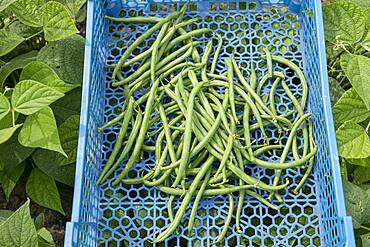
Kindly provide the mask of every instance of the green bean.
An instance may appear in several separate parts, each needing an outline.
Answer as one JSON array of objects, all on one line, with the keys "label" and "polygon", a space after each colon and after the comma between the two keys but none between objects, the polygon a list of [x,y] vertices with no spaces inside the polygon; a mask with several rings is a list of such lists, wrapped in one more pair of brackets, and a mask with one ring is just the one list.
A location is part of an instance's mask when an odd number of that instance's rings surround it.
[{"label": "green bean", "polygon": [[[196,48],[193,51],[192,55],[192,59],[197,63],[201,62],[200,61],[200,56]],[[178,31],[181,35],[186,35],[187,33],[183,28],[179,28]],[[186,39],[188,43],[192,43],[193,41],[191,37],[187,38],[189,39]]]},{"label": "green bean", "polygon": [[144,185],[152,187],[157,186],[163,183],[165,179],[166,179],[171,175],[172,171],[172,169],[167,170],[159,179],[152,181],[148,181],[150,180],[143,179],[143,183]]},{"label": "green bean", "polygon": [[257,188],[268,191],[274,191],[283,189],[287,187],[289,183],[288,179],[287,182],[285,184],[281,185],[274,186],[268,185],[261,181],[253,177],[248,175],[242,170],[238,167],[232,164],[228,164],[228,169],[233,173],[239,178],[243,180],[246,183],[250,185],[255,185],[256,187]]},{"label": "green bean", "polygon": [[219,41],[219,43],[214,54],[214,56],[211,67],[210,73],[213,74],[216,68],[216,64],[222,47],[223,41],[222,36],[218,33],[216,33],[216,35]]},{"label": "green bean", "polygon": [[253,159],[254,155],[253,156],[253,151],[251,145],[250,132],[249,123],[250,117],[249,119],[250,110],[249,105],[246,103],[244,107],[244,115],[243,119],[244,135],[245,141],[247,148],[248,153],[250,158]]},{"label": "green bean", "polygon": [[257,194],[257,193],[250,190],[246,190],[245,193],[246,193],[253,197],[257,199],[264,204],[269,207],[275,210],[279,210],[280,208],[277,206],[272,204],[267,200],[261,196]]},{"label": "green bean", "polygon": [[144,17],[140,16],[134,17],[116,18],[118,17],[105,16],[105,18],[111,20],[115,22],[128,23],[157,23],[162,20],[163,20],[162,18],[152,17]]},{"label": "green bean", "polygon": [[[249,185],[237,186],[231,185],[233,186],[226,185],[222,188],[218,188],[206,189],[203,194],[204,197],[212,196],[216,196],[230,194],[230,193],[244,191],[253,188],[255,188],[255,185]],[[183,190],[179,188],[174,188],[166,186],[159,185],[157,188],[162,192],[170,195],[177,196],[182,196],[183,194]],[[196,189],[195,193],[199,192]]]},{"label": "green bean", "polygon": [[258,156],[267,151],[268,151],[272,149],[279,149],[283,147],[280,145],[267,145],[269,146],[262,147],[253,152],[253,156]]},{"label": "green bean", "polygon": [[112,75],[113,81],[116,76],[123,63],[128,57],[136,48],[139,45],[146,39],[156,31],[160,29],[164,24],[168,22],[172,19],[176,17],[181,13],[177,12],[174,12],[170,14],[165,18],[157,23],[146,32],[144,33],[131,44],[126,50],[120,59],[117,65],[114,69],[114,70]]},{"label": "green bean", "polygon": [[153,146],[143,145],[142,148],[144,151],[155,151],[155,146]]},{"label": "green bean", "polygon": [[173,144],[170,130],[168,126],[169,125],[167,119],[165,112],[165,111],[162,105],[160,105],[158,106],[160,117],[161,115],[162,123],[164,128],[164,132],[166,137],[166,142],[169,148],[169,152],[171,160],[171,162],[175,163],[177,160]]},{"label": "green bean", "polygon": [[227,72],[222,75],[219,75],[211,73],[207,73],[207,76],[212,78],[224,81],[228,81]]},{"label": "green bean", "polygon": [[[229,127],[226,115],[225,110],[228,104],[229,94],[225,95],[224,101],[223,102],[221,106],[221,104],[217,98],[214,95],[210,94],[207,93],[206,95],[216,104],[217,108],[217,110],[225,128],[228,133],[231,134],[232,132]],[[230,90],[228,90],[224,92],[226,93]]]},{"label": "green bean", "polygon": [[121,112],[118,116],[113,119],[109,121],[102,126],[98,128],[98,131],[99,133],[103,130],[110,127],[111,126],[124,118],[125,114],[124,107],[123,107]]},{"label": "green bean", "polygon": [[[240,221],[242,209],[244,204],[245,195],[245,191],[243,190],[242,189],[239,193],[239,198],[236,213],[236,224],[235,222],[236,227],[236,231],[239,233],[241,233]],[[244,170],[244,166],[242,156],[239,150],[235,149],[235,153],[237,161],[238,164],[240,169]],[[239,179],[239,183],[241,187],[242,186],[244,185],[244,181],[241,179]]]},{"label": "green bean", "polygon": [[195,218],[200,201],[203,196],[205,190],[208,184],[208,182],[210,178],[211,173],[211,169],[209,169],[206,174],[204,179],[199,190],[196,194],[196,195],[191,212],[189,217],[188,228],[189,235],[192,235],[193,226]]},{"label": "green bean", "polygon": [[235,108],[234,89],[234,75],[233,66],[231,60],[227,58],[225,58],[225,62],[227,66],[227,74],[229,89],[229,100],[232,113],[234,120],[237,123],[239,123],[239,120],[238,120]]},{"label": "green bean", "polygon": [[[293,193],[298,194],[298,190],[302,187],[308,178],[311,173],[314,163],[315,160],[313,155],[313,157],[309,160],[309,164],[306,171],[298,185],[297,185],[293,191]],[[311,150],[314,149],[315,144],[313,138],[313,132],[312,121],[310,120],[309,119],[308,124],[310,139],[310,148]]]},{"label": "green bean", "polygon": [[185,194],[182,202],[179,209],[177,211],[173,222],[171,222],[167,229],[161,233],[160,234],[155,240],[155,243],[163,242],[177,227],[181,220],[185,212],[190,201],[202,179],[205,175],[208,170],[212,165],[214,161],[214,157],[210,156],[207,161],[203,164],[201,171],[197,174],[188,190],[187,190]]},{"label": "green bean", "polygon": [[229,208],[228,215],[225,222],[224,226],[221,232],[221,233],[217,239],[215,243],[217,243],[223,240],[226,235],[228,228],[232,219],[234,204],[234,200],[231,193],[228,195],[229,199]]},{"label": "green bean", "polygon": [[167,203],[167,207],[168,215],[171,223],[172,222],[173,222],[174,219],[173,214],[172,205],[173,201],[175,198],[175,196],[171,195],[169,198],[168,202]]},{"label": "green bean", "polygon": [[273,75],[273,70],[272,61],[271,54],[267,48],[265,47],[262,48],[266,55],[267,66],[268,68],[268,73],[269,77],[272,77]]},{"label": "green bean", "polygon": [[[184,142],[183,149],[180,161],[179,170],[179,172],[174,182],[174,187],[178,184],[185,174],[184,173],[189,159],[190,149],[191,136],[193,120],[193,111],[195,98],[198,93],[202,88],[205,83],[206,82],[202,82],[195,86],[192,91],[189,98],[189,102],[187,108],[186,116],[186,120],[184,136]],[[189,71],[189,77],[192,81],[196,76],[193,71]]]},{"label": "green bean", "polygon": [[102,171],[101,176],[103,176],[100,182],[105,181],[114,171],[120,164],[124,159],[130,150],[135,140],[141,126],[142,118],[142,112],[139,112],[134,124],[131,132],[127,142],[122,152],[119,157],[115,162],[113,166],[108,170],[110,171],[103,172]]},{"label": "green bean", "polygon": [[124,118],[122,122],[122,126],[120,130],[116,141],[111,154],[101,174],[96,183],[99,184],[103,181],[104,176],[109,170],[112,166],[122,146],[123,140],[127,131],[132,115],[132,113],[134,106],[135,100],[132,98],[130,98],[126,113]]},{"label": "green bean", "polygon": [[234,136],[233,135],[229,135],[229,137],[225,151],[222,158],[221,162],[217,171],[214,177],[217,177],[220,173],[225,166],[226,168],[226,163],[229,158],[230,154],[232,150],[234,140]]},{"label": "green bean", "polygon": [[[256,92],[259,95],[261,95],[261,91],[264,85],[270,77],[269,73],[268,75],[267,73],[261,80],[258,85]],[[281,79],[285,79],[285,75],[281,72],[278,72],[274,71],[273,74],[273,76],[280,77]]]}]

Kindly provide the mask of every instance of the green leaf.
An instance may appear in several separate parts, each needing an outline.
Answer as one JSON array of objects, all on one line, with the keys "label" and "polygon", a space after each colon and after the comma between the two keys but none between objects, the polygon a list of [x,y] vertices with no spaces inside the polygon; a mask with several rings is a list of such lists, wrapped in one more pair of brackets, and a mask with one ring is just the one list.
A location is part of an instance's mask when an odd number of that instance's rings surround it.
[{"label": "green leaf", "polygon": [[363,10],[357,5],[350,1],[339,1],[334,3],[323,6],[323,12],[325,35],[325,39],[332,43],[336,43],[337,39],[347,42],[351,44],[361,40],[365,31],[366,16]]},{"label": "green leaf", "polygon": [[370,155],[369,157],[361,159],[347,159],[348,162],[355,165],[360,166],[366,167],[370,167]]},{"label": "green leaf", "polygon": [[76,17],[82,7],[86,2],[86,0],[61,0],[60,2],[64,3],[70,11],[74,17]]},{"label": "green leaf", "polygon": [[44,213],[41,213],[35,218],[34,223],[37,231],[38,230],[39,230],[44,226],[45,222],[45,217]]},{"label": "green leaf", "polygon": [[345,91],[340,85],[338,81],[335,79],[331,77],[329,77],[329,84],[330,92],[331,104],[334,105],[339,99],[343,94]]},{"label": "green leaf", "polygon": [[41,49],[37,59],[49,65],[59,76],[63,81],[75,84],[82,84],[83,78],[84,56],[84,38],[79,35],[74,35],[67,39],[60,41],[50,43]]},{"label": "green leaf", "polygon": [[53,237],[52,236],[50,232],[44,227],[43,227],[37,231],[38,236],[40,237],[48,243],[54,243]]},{"label": "green leaf", "polygon": [[336,132],[339,154],[341,157],[353,159],[366,158],[370,155],[370,139],[363,127],[355,123],[351,122],[346,122],[340,126]]},{"label": "green leaf", "polygon": [[58,75],[46,64],[40,61],[35,61],[30,63],[23,69],[20,77],[20,81],[25,80],[32,80],[43,83],[44,84],[62,93],[64,93],[68,92],[77,87],[79,87],[79,85],[75,84],[70,84],[66,83],[60,79]]},{"label": "green leaf", "polygon": [[8,28],[10,32],[11,32],[15,33],[24,38],[27,38],[35,34],[41,30],[41,28],[37,27],[32,27],[25,24],[19,21],[14,21]]},{"label": "green leaf", "polygon": [[356,184],[360,185],[369,181],[370,181],[370,167],[359,167],[355,169],[353,174],[354,176],[353,182]]},{"label": "green leaf", "polygon": [[59,92],[58,91],[43,84],[32,80],[24,80],[17,84],[14,89],[11,102],[13,107],[16,111],[25,115],[29,115],[34,113],[47,106],[64,96],[64,94]]},{"label": "green leaf", "polygon": [[77,157],[78,138],[79,134],[79,115],[74,115],[70,117],[64,122],[64,123],[60,125],[59,130],[61,144],[63,149],[69,157],[66,157],[58,153],[55,160],[58,165],[63,166],[68,165],[75,162]]},{"label": "green leaf", "polygon": [[12,173],[16,167],[24,161],[27,157],[31,155],[34,150],[33,148],[28,148],[21,145],[18,141],[17,133],[15,133],[10,139],[10,140],[3,144],[0,144],[0,159],[4,164],[4,170],[8,175]]},{"label": "green leaf", "polygon": [[352,216],[354,224],[354,228],[357,229],[362,225],[368,223],[370,216],[370,198],[367,192],[363,189],[349,182],[344,181],[343,184],[346,206],[347,213]]},{"label": "green leaf", "polygon": [[17,129],[23,125],[24,124],[16,124],[15,126],[4,129],[1,129],[0,132],[0,144],[2,144],[8,141],[16,131]]},{"label": "green leaf", "polygon": [[6,31],[7,30],[1,30],[0,28],[0,57],[10,52],[20,44],[24,41],[24,38],[20,36],[15,33]]},{"label": "green leaf", "polygon": [[32,158],[38,168],[51,177],[57,181],[67,185],[73,187],[74,183],[75,171],[75,165],[74,163],[69,165],[64,166],[60,166],[54,162],[50,162],[50,160],[54,160],[56,155],[56,153],[51,151],[41,149],[37,149],[32,155]]},{"label": "green leaf", "polygon": [[0,94],[0,120],[1,120],[9,113],[11,108],[10,103],[7,97],[5,96],[1,93]]},{"label": "green leaf", "polygon": [[70,116],[74,115],[78,115],[80,114],[81,102],[81,88],[77,88],[67,93],[64,97],[57,101],[52,104],[51,107],[53,109],[54,113],[58,126],[67,120]]},{"label": "green leaf", "polygon": [[49,208],[61,213],[64,215],[65,214],[62,207],[58,190],[55,181],[44,173],[38,168],[34,168],[31,173],[27,181],[26,188],[27,195],[34,201],[41,206]]},{"label": "green leaf", "polygon": [[18,0],[2,0],[0,4],[0,12],[1,12],[7,8],[13,3]]},{"label": "green leaf", "polygon": [[365,234],[361,235],[362,246],[365,247],[369,247],[370,245],[370,233]]},{"label": "green leaf", "polygon": [[8,62],[0,68],[0,88],[3,85],[7,77],[14,71],[21,68],[25,67],[28,63],[33,61],[36,60],[37,55],[39,51],[32,51],[18,56],[14,58]]},{"label": "green leaf", "polygon": [[67,10],[63,4],[54,1],[50,1],[45,4],[43,15],[43,22],[44,36],[47,41],[54,41],[63,39],[73,35],[77,33],[78,31],[75,25],[74,21],[69,14]]},{"label": "green leaf", "polygon": [[6,221],[6,219],[10,217],[13,213],[13,211],[7,210],[0,210],[0,224],[1,226],[2,222]]},{"label": "green leaf", "polygon": [[358,55],[347,55],[345,56],[341,56],[341,66],[346,75],[350,81],[352,85],[358,94],[362,99],[367,107],[368,110],[370,110],[370,72],[369,74],[370,68],[370,59],[364,56]]},{"label": "green leaf", "polygon": [[28,247],[33,247],[37,246],[37,235],[36,230],[31,217],[29,207],[30,202],[28,199],[27,202],[24,204],[17,210],[5,221],[0,225],[0,246],[5,247],[13,247],[17,246]]},{"label": "green leaf", "polygon": [[18,166],[9,174],[8,174],[4,172],[0,172],[0,182],[4,191],[5,197],[7,201],[8,201],[11,194],[17,182],[23,173],[25,168],[25,164],[23,162],[22,164]]},{"label": "green leaf", "polygon": [[362,47],[368,51],[370,51],[370,29],[369,29],[361,42]]},{"label": "green leaf", "polygon": [[57,127],[53,112],[50,107],[45,107],[39,111],[27,117],[24,123],[24,125],[19,134],[18,137],[19,142],[24,146],[29,147],[37,147],[46,149],[58,152],[64,155],[66,155],[61,146]]},{"label": "green leaf", "polygon": [[42,0],[17,0],[16,2],[11,5],[11,9],[20,21],[26,25],[33,27],[40,27],[43,25],[42,21],[42,17],[44,1]]},{"label": "green leaf", "polygon": [[363,101],[357,93],[353,87],[351,89],[344,93],[337,103],[334,105],[333,110],[334,119],[337,124],[343,123],[347,121],[351,121],[355,123],[359,123],[367,119],[370,115],[370,111],[366,107],[365,103]]}]

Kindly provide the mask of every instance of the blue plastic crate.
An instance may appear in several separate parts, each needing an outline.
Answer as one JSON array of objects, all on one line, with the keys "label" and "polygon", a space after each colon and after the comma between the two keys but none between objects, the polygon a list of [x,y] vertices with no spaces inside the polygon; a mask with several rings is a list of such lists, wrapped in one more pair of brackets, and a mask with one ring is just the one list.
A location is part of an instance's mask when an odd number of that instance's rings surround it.
[{"label": "blue plastic crate", "polygon": [[[330,102],[327,74],[320,0],[276,0],[224,1],[214,0],[212,1],[192,1],[187,16],[200,16],[203,20],[197,26],[206,26],[223,34],[227,44],[223,48],[221,57],[227,57],[233,49],[237,60],[247,71],[253,66],[257,69],[259,77],[266,72],[266,64],[259,58],[261,54],[258,48],[262,46],[269,47],[273,54],[282,55],[298,64],[304,72],[309,85],[309,94],[307,110],[313,113],[314,133],[319,150],[316,156],[316,161],[312,174],[298,196],[288,192],[283,195],[284,203],[281,211],[277,212],[268,208],[254,199],[246,197],[241,222],[244,234],[237,234],[232,223],[225,239],[224,246],[355,246],[351,218],[346,216]],[[166,213],[167,197],[155,189],[142,186],[119,186],[115,188],[110,186],[112,179],[100,186],[94,184],[111,150],[119,128],[115,126],[99,134],[97,128],[116,115],[123,101],[121,89],[111,87],[111,72],[104,69],[105,65],[117,62],[127,43],[134,40],[137,35],[147,30],[147,25],[117,24],[103,18],[107,14],[112,16],[155,15],[163,16],[176,9],[185,1],[143,0],[89,0],[85,61],[85,70],[79,144],[72,220],[67,225],[65,246],[156,246],[151,242],[169,223]],[[176,234],[172,235],[162,246],[211,246],[221,231],[222,221],[227,212],[227,197],[205,198],[201,203],[196,220],[194,237],[187,237],[186,227],[180,226]],[[287,82],[296,96],[301,95],[301,89],[294,72],[278,64],[274,64],[275,69],[284,70],[288,78]],[[154,163],[153,153],[143,153],[145,160],[135,166],[132,176],[139,175]],[[246,167],[247,171],[257,177],[270,179],[273,174],[260,167]],[[302,171],[298,168],[289,170],[285,176],[291,178],[292,187],[300,180]],[[288,110],[284,91],[277,89],[280,104],[277,108],[280,113]],[[263,138],[257,133],[253,137],[258,142]],[[271,128],[269,134],[275,139],[275,134]],[[273,160],[278,157],[273,154],[269,159]],[[225,67],[221,64],[219,72]],[[131,73],[133,68],[124,72]]]}]

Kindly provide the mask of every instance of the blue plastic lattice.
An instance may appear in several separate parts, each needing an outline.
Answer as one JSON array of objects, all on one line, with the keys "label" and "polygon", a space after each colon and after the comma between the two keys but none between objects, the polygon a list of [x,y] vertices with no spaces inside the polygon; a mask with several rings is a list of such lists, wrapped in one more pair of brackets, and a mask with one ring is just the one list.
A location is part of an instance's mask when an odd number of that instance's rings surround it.
[{"label": "blue plastic lattice", "polygon": [[[284,204],[279,212],[270,209],[253,198],[246,197],[241,222],[244,234],[236,234],[232,223],[225,239],[225,246],[346,246],[354,246],[351,219],[346,217],[340,177],[327,83],[320,1],[253,1],[193,1],[186,14],[189,18],[199,16],[202,20],[188,28],[208,27],[222,34],[225,41],[217,69],[220,73],[225,68],[222,57],[228,57],[233,50],[241,67],[247,72],[253,64],[260,79],[267,69],[259,48],[265,46],[274,54],[282,55],[294,62],[303,69],[309,85],[309,93],[307,110],[313,113],[315,139],[319,149],[312,174],[299,194],[283,193]],[[104,65],[116,63],[127,45],[147,29],[147,25],[117,24],[104,19],[104,15],[122,16],[153,15],[163,16],[179,8],[182,0],[171,3],[160,0],[138,1],[90,0],[88,7],[88,23],[85,76],[77,169],[72,222],[67,225],[66,246],[154,246],[151,241],[169,224],[166,210],[167,196],[155,189],[136,185],[121,185],[115,188],[111,186],[112,178],[99,187],[95,182],[111,151],[120,126],[112,127],[99,134],[96,128],[116,116],[122,106],[123,98],[121,89],[111,87],[111,72],[105,70]],[[228,205],[226,197],[205,198],[200,205],[195,225],[195,235],[189,238],[185,227],[179,226],[177,233],[166,241],[162,246],[211,246],[221,232]],[[301,84],[294,72],[280,64],[274,64],[274,70],[282,70],[287,77],[286,81],[297,98],[301,95]],[[144,152],[142,161],[135,166],[128,176],[136,177],[153,165],[155,157],[152,153]],[[279,87],[276,94],[277,110],[281,113],[287,112],[292,107],[289,99]],[[260,167],[248,166],[245,171],[265,181],[270,181],[274,173]],[[291,179],[290,189],[301,180],[302,168],[287,170],[285,176]],[[272,128],[266,130],[272,141],[279,137]],[[253,132],[253,138],[258,143],[264,141],[260,132]],[[152,41],[148,40],[135,52],[142,52]],[[274,152],[265,160],[278,161],[278,155]],[[135,69],[135,65],[123,71],[124,76],[132,73]],[[174,200],[174,208],[178,207],[179,201]],[[270,82],[263,93],[268,93]],[[210,37],[200,37],[200,41]],[[287,137],[281,137],[281,143]]]}]

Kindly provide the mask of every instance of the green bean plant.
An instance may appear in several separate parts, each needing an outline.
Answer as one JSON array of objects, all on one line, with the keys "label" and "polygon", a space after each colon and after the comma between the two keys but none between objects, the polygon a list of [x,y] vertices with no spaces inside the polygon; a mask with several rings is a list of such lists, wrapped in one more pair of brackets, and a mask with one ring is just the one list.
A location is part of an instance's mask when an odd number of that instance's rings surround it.
[{"label": "green bean plant", "polygon": [[339,154],[345,194],[347,211],[353,217],[357,246],[370,246],[370,192],[369,188],[370,178],[370,139],[369,135],[370,123],[370,10],[370,2],[366,0],[341,0],[339,1],[331,1],[323,6],[325,35],[327,51],[328,68],[331,98]]},{"label": "green bean plant", "polygon": [[[1,201],[10,201],[13,190],[21,177],[25,178],[25,191],[32,202],[60,213],[62,218],[66,211],[62,206],[59,189],[73,186],[77,146],[84,49],[84,24],[86,13],[86,0],[59,0],[55,1],[33,0],[2,0],[0,4],[0,184],[4,197]],[[33,226],[29,213],[28,202],[7,219],[0,210],[0,246],[35,246],[38,240],[37,236],[42,228]],[[38,246],[55,246],[50,233],[46,234],[45,230],[41,230],[41,236],[45,241]],[[10,228],[15,221],[18,226],[26,227],[27,231],[19,229],[17,238],[11,238],[9,234],[13,234]]]}]

